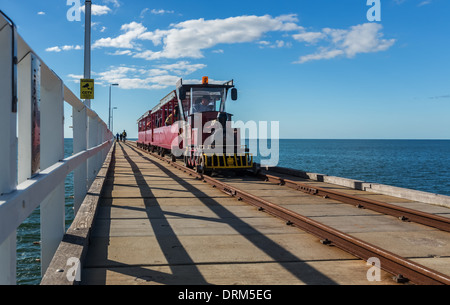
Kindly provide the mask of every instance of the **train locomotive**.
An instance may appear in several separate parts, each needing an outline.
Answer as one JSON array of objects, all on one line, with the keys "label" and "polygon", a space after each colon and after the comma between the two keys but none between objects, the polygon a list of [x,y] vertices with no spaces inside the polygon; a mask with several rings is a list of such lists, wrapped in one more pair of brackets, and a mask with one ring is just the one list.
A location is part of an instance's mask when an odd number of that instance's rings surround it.
[{"label": "train locomotive", "polygon": [[229,170],[240,171],[254,168],[253,157],[246,146],[241,144],[240,129],[231,127],[232,114],[226,112],[226,103],[229,93],[232,100],[237,100],[237,91],[232,80],[222,84],[211,84],[208,77],[203,77],[201,83],[193,84],[184,84],[182,78],[177,82],[176,89],[172,91],[159,102],[153,109],[148,111],[138,119],[138,147],[162,155],[171,154],[173,162],[180,158],[188,168],[192,168],[202,173],[208,174],[214,171]]}]

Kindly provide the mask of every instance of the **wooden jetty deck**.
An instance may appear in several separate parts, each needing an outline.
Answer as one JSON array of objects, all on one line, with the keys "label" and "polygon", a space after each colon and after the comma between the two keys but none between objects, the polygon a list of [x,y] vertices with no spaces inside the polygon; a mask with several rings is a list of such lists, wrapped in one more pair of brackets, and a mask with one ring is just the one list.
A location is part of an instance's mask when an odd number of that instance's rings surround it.
[{"label": "wooden jetty deck", "polygon": [[143,155],[136,149],[123,144],[118,144],[112,174],[106,180],[107,185],[100,203],[98,214],[92,234],[86,262],[82,271],[82,284],[316,284],[355,284],[366,278],[368,268],[364,262],[336,248],[325,248],[314,237],[295,228],[286,226],[284,222],[269,215],[258,212],[255,208],[240,202],[188,175],[183,174],[151,157]]},{"label": "wooden jetty deck", "polygon": [[[282,284],[290,285],[301,284],[394,284],[391,275],[381,270],[381,281],[368,282],[367,275],[369,267],[366,262],[335,247],[327,247],[320,243],[317,238],[268,214],[259,212],[256,208],[231,197],[199,180],[172,167],[128,144],[118,143],[116,147],[115,159],[106,181],[92,233],[86,261],[83,265],[81,284],[113,285],[147,284],[217,284],[222,285],[241,284],[245,285]],[[311,214],[342,227],[358,228],[356,234],[375,237],[382,241],[385,237],[374,231],[407,231],[401,227],[406,223],[387,224],[386,216],[375,215],[369,211],[335,205],[334,212],[320,215],[324,206],[333,204],[331,200],[280,189],[261,180],[254,179],[246,183],[259,195],[285,202],[295,208],[294,201],[301,196],[309,196],[301,206]],[[417,224],[414,232],[406,234],[406,239],[415,235],[426,244],[426,234],[433,230]],[[367,226],[356,225],[345,221],[341,224],[343,214],[364,217]],[[447,233],[440,232],[443,243],[436,253],[448,261],[444,254],[450,247]],[[427,250],[416,255],[427,258]],[[237,179],[232,179],[234,184],[245,183]],[[378,226],[378,230],[373,231],[373,225]],[[437,212],[449,212],[446,208]]]}]

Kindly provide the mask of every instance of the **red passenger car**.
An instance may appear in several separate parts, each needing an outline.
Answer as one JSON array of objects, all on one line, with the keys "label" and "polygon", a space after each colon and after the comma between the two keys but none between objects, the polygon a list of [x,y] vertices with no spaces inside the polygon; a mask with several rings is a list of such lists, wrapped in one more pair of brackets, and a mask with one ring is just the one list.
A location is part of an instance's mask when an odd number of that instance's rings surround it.
[{"label": "red passenger car", "polygon": [[232,100],[237,100],[237,91],[232,80],[223,84],[210,84],[207,77],[203,77],[201,84],[184,84],[180,78],[175,89],[165,97],[151,110],[146,112],[138,121],[139,137],[137,142],[139,147],[162,155],[171,154],[173,162],[178,158],[183,160],[186,166],[205,173],[215,170],[228,169],[249,169],[253,167],[253,158],[245,145],[241,145],[240,133],[238,129],[230,127],[232,115],[226,112],[226,102],[229,92]]}]

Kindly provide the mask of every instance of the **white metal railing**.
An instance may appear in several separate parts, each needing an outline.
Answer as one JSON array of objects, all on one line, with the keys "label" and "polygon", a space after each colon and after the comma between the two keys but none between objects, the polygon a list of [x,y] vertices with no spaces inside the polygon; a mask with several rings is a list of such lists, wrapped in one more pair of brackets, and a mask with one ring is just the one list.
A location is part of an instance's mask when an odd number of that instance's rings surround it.
[{"label": "white metal railing", "polygon": [[[44,274],[65,232],[65,178],[69,173],[74,172],[74,209],[76,213],[103,163],[113,143],[113,136],[99,116],[82,102],[65,86],[63,82],[37,55],[19,35],[13,22],[0,11],[0,130],[2,134],[0,145],[0,284],[16,284],[16,254],[16,230],[36,208],[40,207],[41,227],[41,273]],[[73,108],[73,156],[64,159],[64,101]]]}]

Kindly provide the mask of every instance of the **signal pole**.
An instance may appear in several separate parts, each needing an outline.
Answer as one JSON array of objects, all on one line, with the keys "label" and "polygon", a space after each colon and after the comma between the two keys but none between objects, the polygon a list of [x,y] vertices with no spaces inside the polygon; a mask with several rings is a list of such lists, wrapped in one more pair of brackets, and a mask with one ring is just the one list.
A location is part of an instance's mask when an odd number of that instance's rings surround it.
[{"label": "signal pole", "polygon": [[[85,3],[85,36],[84,59],[84,78],[86,79],[90,79],[91,77],[91,4],[92,6],[91,0],[86,0]],[[85,100],[85,105],[90,108],[91,106],[91,101],[89,100]]]},{"label": "signal pole", "polygon": [[111,125],[111,87],[114,86],[118,86],[120,85],[116,83],[114,84],[110,84],[109,89],[109,112],[108,123],[108,127],[112,132]]}]

